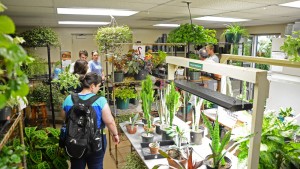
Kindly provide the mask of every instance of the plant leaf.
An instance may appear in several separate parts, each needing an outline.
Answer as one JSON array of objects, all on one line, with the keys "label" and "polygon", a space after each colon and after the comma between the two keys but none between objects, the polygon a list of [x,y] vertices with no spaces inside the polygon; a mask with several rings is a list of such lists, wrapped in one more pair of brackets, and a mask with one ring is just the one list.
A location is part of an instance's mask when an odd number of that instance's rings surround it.
[{"label": "plant leaf", "polygon": [[0,33],[8,34],[12,34],[15,33],[15,25],[12,20],[12,19],[7,16],[0,16]]}]

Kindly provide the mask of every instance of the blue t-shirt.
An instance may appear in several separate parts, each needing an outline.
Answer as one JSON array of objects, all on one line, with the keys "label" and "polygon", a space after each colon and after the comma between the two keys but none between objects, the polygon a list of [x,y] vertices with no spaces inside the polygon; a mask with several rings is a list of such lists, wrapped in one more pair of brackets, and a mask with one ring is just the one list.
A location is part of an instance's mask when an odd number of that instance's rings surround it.
[{"label": "blue t-shirt", "polygon": [[91,72],[95,72],[96,73],[100,76],[102,76],[102,68],[101,63],[93,60],[92,60],[88,62],[89,66]]},{"label": "blue t-shirt", "polygon": [[[97,125],[99,129],[102,122],[102,110],[107,102],[106,98],[104,97],[99,97],[92,105],[92,106],[94,109],[96,114],[97,120]],[[64,101],[62,106],[64,111],[65,111],[66,115],[66,118],[68,112],[71,108],[74,105],[70,94]],[[96,94],[90,93],[88,94],[79,94],[79,98],[83,100],[86,100],[95,95]]]}]

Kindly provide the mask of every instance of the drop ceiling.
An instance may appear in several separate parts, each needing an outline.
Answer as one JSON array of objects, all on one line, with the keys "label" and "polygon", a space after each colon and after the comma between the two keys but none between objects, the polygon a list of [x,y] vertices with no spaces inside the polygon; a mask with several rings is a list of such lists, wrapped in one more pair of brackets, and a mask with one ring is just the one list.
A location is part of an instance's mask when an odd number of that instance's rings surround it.
[{"label": "drop ceiling", "polygon": [[[59,7],[74,7],[78,8],[82,7],[87,8],[105,8],[122,9],[140,11],[140,12],[134,15],[126,17],[115,17],[119,25],[125,24],[133,28],[156,28],[151,25],[163,23],[174,24],[189,23],[189,15],[187,5],[180,0],[94,0],[2,0],[2,3],[9,8],[4,13],[11,17],[15,22],[17,26],[39,26],[62,27],[99,27],[97,26],[60,25],[58,25],[58,21],[93,21],[110,22],[110,17],[106,16],[58,15],[56,9]],[[189,0],[193,3],[190,4],[192,18],[204,16],[217,16],[239,18],[252,20],[240,23],[244,26],[252,26],[274,24],[281,24],[292,23],[300,20],[300,8],[294,8],[278,6],[278,4],[290,2],[295,0]],[[210,28],[220,28],[225,27],[226,22],[219,22],[201,21],[193,20],[194,23]]]}]

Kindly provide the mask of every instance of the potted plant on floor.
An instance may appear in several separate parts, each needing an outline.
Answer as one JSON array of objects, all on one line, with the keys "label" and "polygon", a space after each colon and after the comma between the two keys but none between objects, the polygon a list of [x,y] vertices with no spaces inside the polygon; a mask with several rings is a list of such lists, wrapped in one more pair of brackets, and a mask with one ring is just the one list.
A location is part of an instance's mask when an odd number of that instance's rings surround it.
[{"label": "potted plant on floor", "polygon": [[239,43],[240,40],[242,36],[248,37],[247,36],[249,35],[247,30],[243,28],[238,24],[230,24],[226,26],[226,28],[222,34],[225,38],[228,43]]},{"label": "potted plant on floor", "polygon": [[166,132],[166,128],[172,128],[173,126],[173,122],[175,114],[178,110],[181,104],[180,99],[180,93],[177,91],[176,91],[174,82],[170,82],[172,83],[167,86],[165,97],[165,102],[168,112],[169,112],[167,116],[167,123],[166,125],[162,127],[162,140],[166,140],[171,139],[167,134]]},{"label": "potted plant on floor", "polygon": [[129,134],[135,134],[137,130],[138,124],[136,123],[137,119],[138,121],[139,113],[136,113],[136,114],[133,118],[129,117],[129,122],[126,126],[126,128]]},{"label": "potted plant on floor", "polygon": [[137,95],[136,94],[134,91],[134,89],[127,86],[123,87],[117,87],[114,92],[114,93],[116,100],[116,104],[118,109],[128,109],[129,103],[129,99],[132,98],[136,98]]},{"label": "potted plant on floor", "polygon": [[284,51],[287,55],[290,60],[296,62],[300,62],[300,31],[295,31],[291,37],[291,35],[287,35],[287,37],[284,42],[283,46],[280,47],[280,49]]},{"label": "potted plant on floor", "polygon": [[220,133],[219,135],[220,130],[218,120],[218,116],[217,116],[213,126],[204,114],[205,113],[201,113],[201,115],[203,119],[205,125],[208,129],[210,136],[211,136],[212,144],[209,144],[210,148],[211,148],[212,154],[207,156],[204,160],[204,164],[206,165],[208,169],[217,169],[221,168],[228,169],[231,167],[231,160],[227,157],[225,155],[227,151],[224,152],[225,147],[226,147],[230,140],[231,135],[231,131],[227,132],[221,141],[220,137]]},{"label": "potted plant on floor", "polygon": [[190,132],[190,141],[192,144],[201,145],[202,143],[202,139],[204,136],[204,128],[201,126],[199,126],[201,112],[202,102],[203,104],[203,99],[199,97],[195,96],[194,95],[194,100],[195,110],[193,111],[192,118],[192,128]]},{"label": "potted plant on floor", "polygon": [[[145,129],[146,133],[144,133],[142,134],[143,142],[146,141],[152,142],[153,141],[153,137],[154,135],[150,133],[153,128],[152,124],[151,115],[150,115],[152,104],[154,100],[154,94],[153,85],[150,76],[147,76],[147,77],[142,83],[141,97],[142,103],[142,108],[144,115],[144,119],[146,119],[147,123]],[[147,141],[146,138],[149,138]],[[152,138],[152,141],[149,139]],[[151,135],[152,137],[149,136]]]},{"label": "potted plant on floor", "polygon": [[158,151],[160,147],[160,144],[157,140],[156,142],[150,143],[149,144],[150,153],[153,154],[158,154]]}]

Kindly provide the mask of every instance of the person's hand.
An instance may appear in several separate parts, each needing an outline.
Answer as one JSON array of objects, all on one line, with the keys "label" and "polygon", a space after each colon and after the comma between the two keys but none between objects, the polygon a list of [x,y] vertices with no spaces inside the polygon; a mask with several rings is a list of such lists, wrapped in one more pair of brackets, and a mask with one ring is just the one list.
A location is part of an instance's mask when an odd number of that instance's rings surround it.
[{"label": "person's hand", "polygon": [[112,135],[113,141],[116,145],[120,143],[119,135],[118,134],[116,135]]}]

